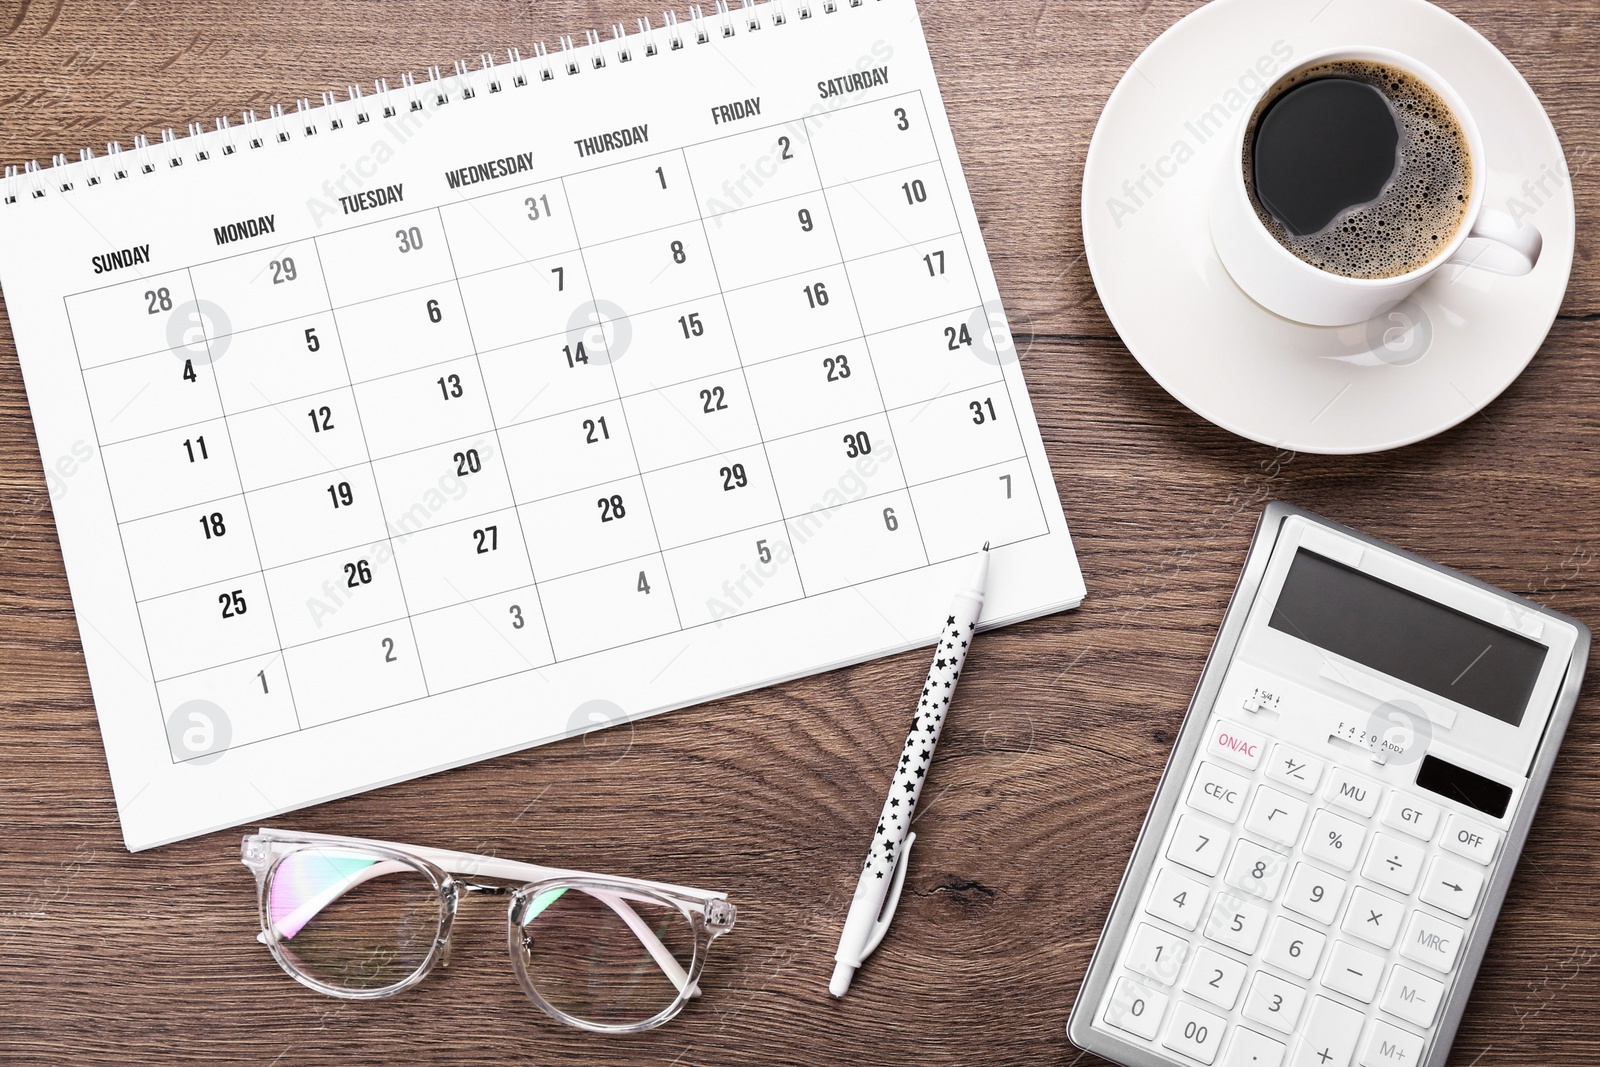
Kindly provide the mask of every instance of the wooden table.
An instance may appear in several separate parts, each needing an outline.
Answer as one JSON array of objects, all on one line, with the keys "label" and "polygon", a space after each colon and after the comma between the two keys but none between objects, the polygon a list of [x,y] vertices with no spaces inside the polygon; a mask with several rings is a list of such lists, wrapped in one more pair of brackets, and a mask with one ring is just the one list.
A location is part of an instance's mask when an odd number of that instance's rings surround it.
[{"label": "wooden table", "polygon": [[[555,1025],[524,1000],[507,966],[499,906],[466,907],[451,967],[402,997],[368,1004],[324,999],[290,982],[255,941],[254,889],[229,832],[131,857],[123,850],[39,457],[9,329],[0,338],[0,651],[7,694],[0,743],[0,1061],[7,1063],[230,1063],[1079,1064],[1063,1024],[1264,502],[1283,496],[1593,623],[1600,620],[1600,364],[1598,186],[1579,173],[1577,263],[1561,316],[1532,367],[1484,413],[1434,440],[1390,454],[1348,459],[1277,453],[1219,431],[1172,401],[1134,362],[1108,323],[1083,260],[1078,201],[1084,152],[1099,110],[1123,69],[1154,36],[1195,5],[1189,0],[1104,0],[987,5],[924,0],[924,21],[1003,293],[1027,348],[1024,365],[1091,594],[1083,609],[1008,629],[980,643],[937,762],[899,920],[844,1002],[825,993],[841,917],[926,654],[899,656],[332,803],[279,820],[306,829],[391,838],[726,888],[741,906],[738,929],[713,951],[703,998],[674,1023],[640,1038],[595,1037]],[[0,6],[0,156],[13,163],[268,104],[638,15],[633,0],[441,3],[9,0]],[[1453,1064],[1600,1064],[1599,689],[1581,701],[1460,1034]],[[1575,170],[1600,154],[1600,6],[1592,0],[1448,0],[1522,69],[1550,112]]]}]

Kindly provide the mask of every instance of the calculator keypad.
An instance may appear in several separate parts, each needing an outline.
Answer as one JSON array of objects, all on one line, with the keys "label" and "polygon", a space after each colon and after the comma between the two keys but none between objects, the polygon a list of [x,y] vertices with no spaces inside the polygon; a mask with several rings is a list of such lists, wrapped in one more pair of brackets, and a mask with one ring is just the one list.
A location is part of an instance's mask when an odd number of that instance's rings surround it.
[{"label": "calculator keypad", "polygon": [[1499,854],[1504,835],[1492,826],[1376,780],[1372,767],[1354,754],[1348,764],[1317,757],[1224,716],[1212,719],[1120,961],[1127,976],[1117,978],[1100,1016],[1100,1024],[1144,1043],[1173,1062],[1232,1067],[1410,1067],[1421,1062],[1448,992],[1488,874]]}]

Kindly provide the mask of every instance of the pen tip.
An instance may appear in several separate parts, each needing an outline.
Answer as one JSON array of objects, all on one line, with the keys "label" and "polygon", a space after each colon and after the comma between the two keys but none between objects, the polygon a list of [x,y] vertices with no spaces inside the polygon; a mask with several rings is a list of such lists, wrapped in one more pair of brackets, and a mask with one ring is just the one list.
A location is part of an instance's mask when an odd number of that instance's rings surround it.
[{"label": "pen tip", "polygon": [[983,545],[982,550],[986,552],[990,551],[990,542],[986,541]]}]

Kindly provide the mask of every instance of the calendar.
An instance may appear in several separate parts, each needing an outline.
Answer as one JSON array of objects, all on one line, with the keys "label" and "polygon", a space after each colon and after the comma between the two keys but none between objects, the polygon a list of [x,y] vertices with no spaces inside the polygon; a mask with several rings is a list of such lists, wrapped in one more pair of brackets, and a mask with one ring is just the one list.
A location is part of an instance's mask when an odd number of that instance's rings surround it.
[{"label": "calendar", "polygon": [[0,209],[0,274],[48,481],[124,837],[137,850],[618,723],[932,642],[945,601],[983,543],[994,545],[985,627],[1075,607],[1085,590],[912,0],[772,0],[508,53],[159,137],[7,172]]}]

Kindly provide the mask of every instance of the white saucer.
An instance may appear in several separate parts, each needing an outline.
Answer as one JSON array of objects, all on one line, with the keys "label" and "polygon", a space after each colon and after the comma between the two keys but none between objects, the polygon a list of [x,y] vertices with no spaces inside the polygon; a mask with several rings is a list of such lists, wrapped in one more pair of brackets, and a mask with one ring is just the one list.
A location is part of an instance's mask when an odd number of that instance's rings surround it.
[{"label": "white saucer", "polygon": [[[1481,410],[1517,377],[1535,354],[1554,321],[1570,276],[1575,238],[1574,206],[1565,160],[1554,129],[1528,84],[1494,46],[1460,20],[1423,0],[1213,0],[1161,34],[1124,75],[1103,110],[1086,159],[1082,207],[1087,260],[1106,311],[1125,343],[1147,372],[1177,400],[1220,427],[1267,445],[1312,453],[1365,453],[1406,445],[1442,432]],[[1343,328],[1308,327],[1268,313],[1236,287],[1213,251],[1204,203],[1225,136],[1200,120],[1211,110],[1231,128],[1252,87],[1269,82],[1313,50],[1357,43],[1398,49],[1436,70],[1465,99],[1481,130],[1488,162],[1485,205],[1506,209],[1542,231],[1545,247],[1536,269],[1524,277],[1497,276],[1478,269],[1444,267],[1399,308],[1371,323]]]}]

